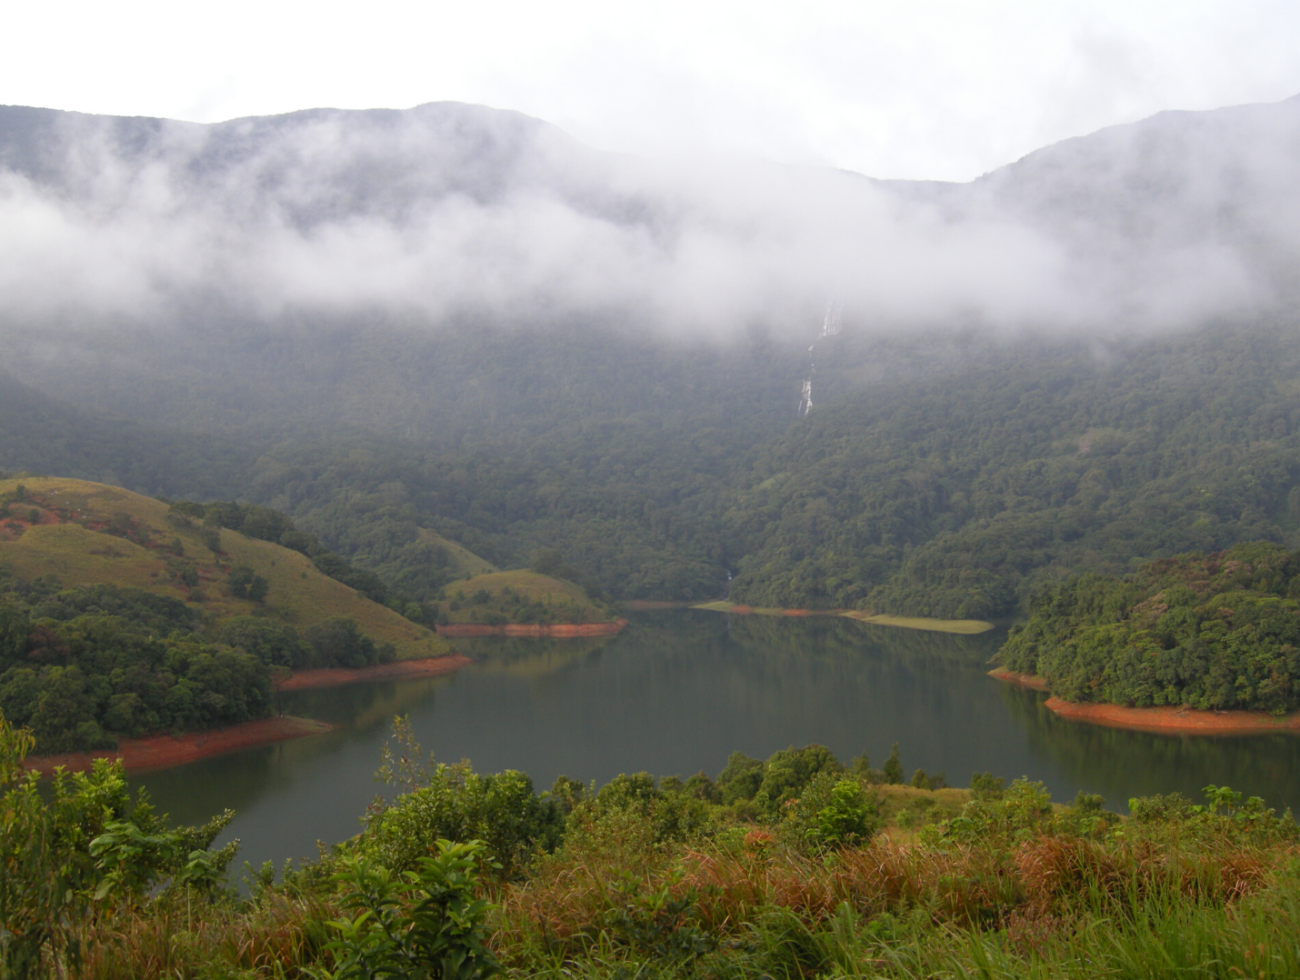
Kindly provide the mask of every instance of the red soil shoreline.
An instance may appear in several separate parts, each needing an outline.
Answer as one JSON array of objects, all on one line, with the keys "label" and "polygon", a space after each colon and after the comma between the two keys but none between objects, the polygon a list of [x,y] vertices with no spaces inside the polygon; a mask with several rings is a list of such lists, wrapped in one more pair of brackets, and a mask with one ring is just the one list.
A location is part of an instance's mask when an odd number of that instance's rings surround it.
[{"label": "red soil shoreline", "polygon": [[[1171,734],[1198,735],[1253,734],[1284,732],[1300,733],[1300,713],[1279,717],[1262,712],[1234,710],[1222,711],[1196,709],[1184,706],[1132,707],[1107,703],[1071,702],[1051,695],[1043,706],[1065,719],[1124,729]],[[999,668],[989,672],[989,676],[1001,681],[1047,692],[1047,679]]]},{"label": "red soil shoreline", "polygon": [[253,721],[228,727],[178,735],[162,734],[139,739],[123,739],[117,749],[80,753],[28,757],[23,764],[29,770],[47,773],[60,766],[70,771],[88,771],[96,759],[121,759],[127,772],[138,772],[172,767],[232,751],[325,732],[334,727],[324,722],[290,716],[284,716]]},{"label": "red soil shoreline", "polygon": [[1046,679],[1040,676],[1020,673],[1008,670],[1002,666],[988,672],[988,676],[1001,681],[1043,692],[1049,691]]},{"label": "red soil shoreline", "polygon": [[435,676],[451,672],[472,663],[471,659],[456,653],[440,657],[401,661],[359,668],[319,668],[295,672],[287,679],[278,685],[279,690],[284,691],[338,686],[370,680],[406,679]]},{"label": "red soil shoreline", "polygon": [[609,636],[617,634],[627,625],[627,620],[619,619],[612,622],[568,624],[514,624],[492,625],[467,623],[438,625],[437,630],[439,635],[455,637],[506,636],[523,637],[559,637],[564,638]]},{"label": "red soil shoreline", "polygon": [[1260,712],[1203,710],[1176,706],[1132,707],[1110,704],[1069,702],[1052,696],[1044,705],[1061,717],[1114,727],[1168,733],[1211,735],[1230,734],[1254,734],[1278,732],[1300,732],[1300,713],[1279,717]]},{"label": "red soil shoreline", "polygon": [[[122,739],[117,749],[29,757],[23,762],[26,769],[47,773],[60,766],[70,771],[88,771],[96,759],[121,759],[127,772],[139,772],[172,767],[233,751],[326,732],[335,727],[325,722],[291,716],[280,716],[227,727],[177,735],[161,734],[138,739]],[[459,653],[446,656],[404,661],[356,669],[328,668],[300,671],[278,685],[279,691],[337,686],[376,679],[406,679],[435,676],[451,672],[473,662]]]}]

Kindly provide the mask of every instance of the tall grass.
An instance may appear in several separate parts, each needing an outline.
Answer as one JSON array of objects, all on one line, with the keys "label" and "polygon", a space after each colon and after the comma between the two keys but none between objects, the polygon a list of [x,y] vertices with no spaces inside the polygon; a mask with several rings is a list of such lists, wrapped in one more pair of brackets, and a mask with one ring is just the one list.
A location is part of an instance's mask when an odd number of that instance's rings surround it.
[{"label": "tall grass", "polygon": [[578,970],[584,975],[743,976],[1053,977],[1300,976],[1299,891],[1291,848],[1222,843],[1183,852],[1143,841],[1098,842],[1062,836],[1044,836],[1011,847],[967,846],[944,849],[901,845],[885,840],[823,858],[774,848],[758,833],[738,845],[700,848],[648,863],[640,847],[575,854],[545,862],[528,881],[503,888],[494,946],[515,975]]},{"label": "tall grass", "polygon": [[194,904],[175,894],[153,905],[147,914],[124,912],[89,922],[83,936],[86,952],[80,975],[88,980],[215,980],[227,977],[252,977],[291,980],[306,976],[305,968],[317,962],[326,937],[325,923],[337,910],[321,899],[268,892],[253,905]]}]

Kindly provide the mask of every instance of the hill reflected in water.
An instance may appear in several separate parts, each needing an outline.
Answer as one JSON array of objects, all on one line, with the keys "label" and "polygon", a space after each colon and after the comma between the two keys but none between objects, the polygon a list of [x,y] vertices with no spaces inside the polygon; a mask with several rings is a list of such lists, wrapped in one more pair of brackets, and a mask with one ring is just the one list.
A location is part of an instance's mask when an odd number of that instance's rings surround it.
[{"label": "hill reflected in water", "polygon": [[1070,800],[1079,789],[1100,793],[1116,808],[1135,795],[1176,790],[1195,796],[1211,781],[1262,796],[1279,808],[1300,804],[1293,776],[1300,740],[1280,736],[1208,739],[1124,732],[1064,721],[1041,707],[1041,695],[997,683],[984,674],[1003,633],[970,637],[892,629],[838,618],[787,619],[674,610],[635,614],[622,635],[598,640],[483,638],[459,645],[476,662],[453,676],[405,682],[380,682],[286,694],[284,711],[330,721],[340,727],[326,735],[265,747],[133,779],[149,787],[159,807],[186,822],[200,821],[228,805],[240,812],[229,832],[243,840],[242,858],[254,861],[315,854],[315,840],[335,841],[358,831],[358,817],[381,788],[372,778],[393,714],[408,714],[418,739],[442,761],[470,760],[479,771],[523,770],[543,789],[559,774],[601,783],[620,772],[648,771],[659,775],[719,772],[733,750],[761,758],[790,745],[822,742],[845,761],[865,751],[878,766],[898,741],[908,774],[917,766],[963,786],[975,770],[1044,780],[1056,800]]}]

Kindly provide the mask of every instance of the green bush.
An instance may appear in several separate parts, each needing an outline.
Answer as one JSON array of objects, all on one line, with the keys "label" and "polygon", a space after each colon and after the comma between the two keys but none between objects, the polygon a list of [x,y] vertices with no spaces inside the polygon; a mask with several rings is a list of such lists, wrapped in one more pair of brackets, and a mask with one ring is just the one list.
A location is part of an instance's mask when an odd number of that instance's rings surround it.
[{"label": "green bush", "polygon": [[500,973],[498,962],[486,945],[486,918],[493,905],[477,896],[479,868],[486,862],[485,845],[479,841],[455,843],[444,839],[434,842],[434,855],[420,858],[413,869],[400,874],[360,857],[345,858],[333,878],[343,889],[343,907],[354,914],[325,923],[337,935],[325,945],[333,968],[312,968],[308,974],[322,980],[407,980],[480,980]]},{"label": "green bush", "polygon": [[359,845],[363,853],[372,855],[394,871],[412,870],[420,859],[433,852],[439,839],[458,841],[481,840],[499,864],[504,875],[510,876],[535,848],[554,849],[563,833],[563,815],[556,801],[539,798],[528,775],[510,770],[494,775],[479,775],[466,765],[438,765],[425,775],[425,784],[402,795],[391,805],[371,814]]}]

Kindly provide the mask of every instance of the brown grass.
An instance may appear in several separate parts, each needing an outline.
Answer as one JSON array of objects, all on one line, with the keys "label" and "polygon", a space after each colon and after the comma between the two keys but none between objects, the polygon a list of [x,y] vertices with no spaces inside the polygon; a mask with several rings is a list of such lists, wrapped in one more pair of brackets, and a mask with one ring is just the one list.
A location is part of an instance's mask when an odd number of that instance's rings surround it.
[{"label": "brown grass", "polygon": [[176,896],[151,916],[129,915],[109,916],[88,925],[84,937],[86,953],[79,976],[89,980],[165,980],[207,976],[214,960],[270,977],[304,977],[303,967],[315,963],[319,957],[318,927],[311,924],[336,915],[336,910],[323,907],[319,901],[270,894],[253,911],[237,912],[202,908],[203,898],[193,899],[199,908],[187,908],[184,898]]},{"label": "brown grass", "polygon": [[[981,846],[917,847],[879,837],[866,847],[841,851],[829,862],[781,848],[766,829],[754,829],[739,846],[709,846],[686,851],[672,861],[648,846],[607,847],[567,858],[547,858],[526,884],[505,886],[497,897],[502,908],[494,946],[507,953],[543,938],[550,949],[578,956],[593,939],[593,925],[610,921],[614,910],[630,910],[638,896],[665,889],[673,898],[691,901],[691,919],[719,938],[739,934],[765,910],[786,909],[812,929],[828,922],[845,903],[861,918],[919,908],[936,924],[965,928],[1007,927],[1013,944],[1032,946],[1072,926],[1088,908],[1132,909],[1135,901],[1170,893],[1219,904],[1230,903],[1263,887],[1270,871],[1287,855],[1233,844],[1175,857],[1149,842],[1103,844],[1071,837],[1045,836],[1008,849]],[[633,889],[610,885],[635,880]]]}]

